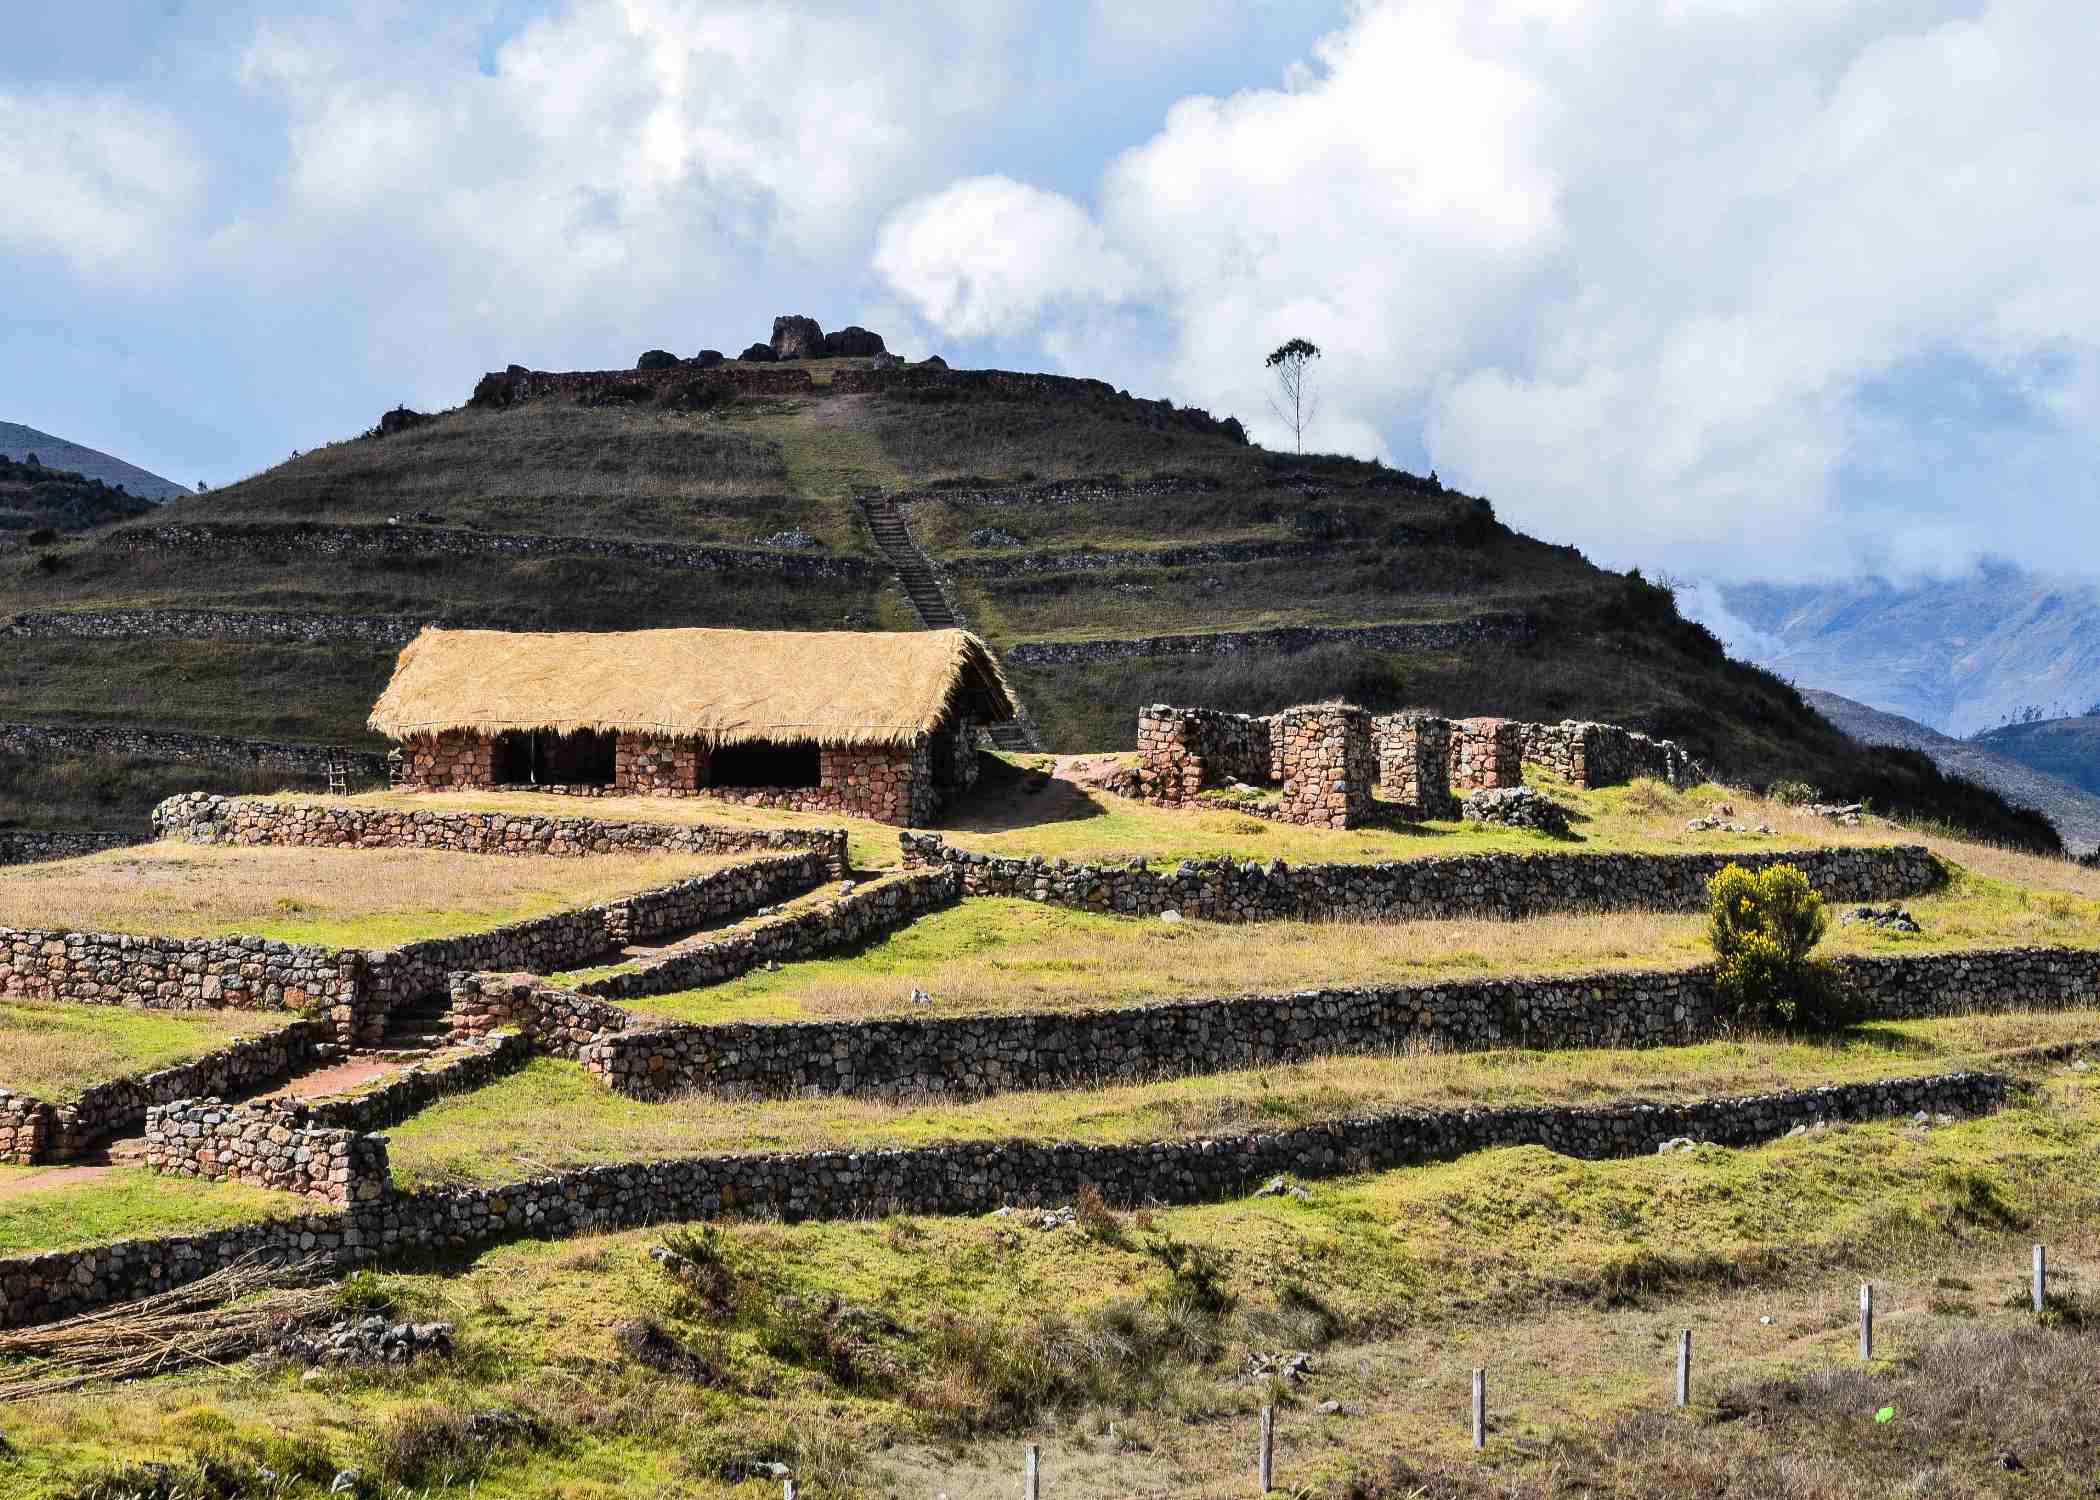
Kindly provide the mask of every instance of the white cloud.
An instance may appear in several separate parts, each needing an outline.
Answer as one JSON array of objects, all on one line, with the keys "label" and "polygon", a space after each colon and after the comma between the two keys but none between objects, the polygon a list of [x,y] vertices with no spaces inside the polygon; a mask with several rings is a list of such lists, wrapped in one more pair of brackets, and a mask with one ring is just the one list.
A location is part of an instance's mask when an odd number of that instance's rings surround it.
[{"label": "white cloud", "polygon": [[[1424,452],[1448,480],[1490,493],[1513,521],[1609,558],[1724,576],[1960,567],[1987,548],[2060,568],[2067,524],[2091,547],[2100,525],[2064,502],[2097,498],[2088,449],[2100,406],[2100,33],[2078,3],[1764,5],[1678,0],[1415,0],[1366,4],[1279,87],[1183,101],[1100,176],[1086,256],[1127,258],[1165,348],[1116,348],[1088,332],[1117,299],[1002,298],[1000,330],[1034,318],[1044,349],[1245,417],[1272,444],[1259,356],[1281,338],[1302,333],[1327,350],[1321,443],[1400,455]],[[2003,458],[1985,517],[1970,472],[1908,464],[1901,503],[1858,482],[1863,467],[1887,473],[1938,422],[1926,390],[1902,412],[1868,411],[1864,393],[1890,371],[1937,358],[1997,371],[2037,418],[2018,430],[1975,434]],[[878,257],[875,269],[951,333],[982,325],[977,306],[946,291],[1006,270],[1014,248],[942,220],[943,193],[909,209],[909,234],[944,248],[940,258]]]},{"label": "white cloud", "polygon": [[1112,249],[1084,209],[1063,196],[999,176],[969,178],[898,209],[881,230],[873,267],[930,322],[960,337],[1006,336],[1035,324],[1050,310],[1074,302],[1112,305],[1135,294],[1138,284],[1130,260]]},{"label": "white cloud", "polygon": [[171,119],[107,92],[82,95],[47,89],[0,92],[0,228],[0,243],[59,257],[92,276],[136,274],[136,258],[161,237],[186,231],[205,176]]}]

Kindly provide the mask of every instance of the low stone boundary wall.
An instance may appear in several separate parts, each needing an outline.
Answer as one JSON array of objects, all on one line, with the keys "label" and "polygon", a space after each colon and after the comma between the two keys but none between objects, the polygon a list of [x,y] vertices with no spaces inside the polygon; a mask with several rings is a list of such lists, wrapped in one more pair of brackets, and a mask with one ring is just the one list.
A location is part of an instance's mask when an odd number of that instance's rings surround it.
[{"label": "low stone boundary wall", "polygon": [[484,1039],[502,1028],[515,1028],[534,1050],[571,1060],[582,1060],[591,1047],[607,1037],[647,1021],[619,1007],[530,975],[460,974],[452,975],[450,1017],[456,1033]]},{"label": "low stone boundary wall", "polygon": [[1887,901],[1922,893],[1940,883],[1943,873],[1927,849],[1919,845],[1665,854],[1555,852],[1442,856],[1376,863],[1264,864],[1226,860],[1185,861],[1172,871],[993,856],[946,846],[938,834],[906,832],[899,836],[906,868],[948,868],[959,872],[967,895],[1011,897],[1124,915],[1153,915],[1172,909],[1185,916],[1224,922],[1337,919],[1383,921],[1469,917],[1513,917],[1553,912],[1640,909],[1686,911],[1704,908],[1706,880],[1730,862],[1756,869],[1780,862],[1794,863],[1828,900]]},{"label": "low stone boundary wall", "polygon": [[[615,1091],[650,1099],[696,1090],[783,1097],[811,1094],[901,1098],[923,1095],[978,1096],[1033,1088],[1140,1083],[1163,1077],[1275,1065],[1335,1055],[1488,1049],[1640,1048],[1703,1041],[1727,1028],[1710,964],[1682,969],[1617,970],[1558,976],[1334,988],[1073,1011],[809,1022],[655,1025],[629,1015],[608,1029],[577,1022],[577,998],[543,985],[530,1003],[572,1025],[570,1055]],[[2100,949],[2005,948],[1889,957],[1848,957],[1835,960],[1840,983],[1872,1019],[1930,1017],[2015,1008],[2049,1010],[2100,1005]]]},{"label": "low stone boundary wall", "polygon": [[802,579],[873,580],[889,570],[871,559],[820,552],[542,534],[499,534],[454,527],[411,525],[336,525],[306,522],[244,522],[149,525],[120,528],[104,534],[95,545],[123,551],[171,554],[189,552],[340,557],[446,556],[475,559],[591,556],[657,568],[770,575]]},{"label": "low stone boundary wall", "polygon": [[145,834],[122,831],[93,831],[0,829],[0,866],[45,862],[78,857],[145,842]]},{"label": "low stone boundary wall", "polygon": [[191,793],[165,800],[154,809],[151,822],[157,836],[207,844],[382,848],[433,848],[456,852],[574,857],[650,852],[709,854],[813,849],[824,855],[829,875],[842,876],[847,871],[847,831],[841,828],[763,829],[709,824],[605,820],[569,814],[476,812],[444,809],[403,809]]},{"label": "low stone boundary wall", "polygon": [[788,961],[847,948],[871,936],[909,923],[925,912],[954,903],[961,895],[960,882],[946,870],[885,879],[808,910],[772,919],[710,941],[685,945],[646,965],[586,982],[577,987],[580,994],[624,998],[661,994],[723,982],[770,961]]},{"label": "low stone boundary wall", "polygon": [[133,610],[49,611],[18,613],[0,623],[0,637],[20,639],[157,640],[211,640],[250,643],[313,644],[336,643],[399,646],[414,638],[426,625],[440,624],[462,629],[466,622],[389,616],[341,615],[280,611],[139,609]]},{"label": "low stone boundary wall", "polygon": [[239,1039],[202,1057],[153,1072],[108,1080],[91,1086],[73,1098],[50,1103],[0,1090],[0,1161],[32,1165],[70,1160],[111,1136],[143,1122],[152,1106],[205,1094],[230,1095],[248,1094],[327,1058],[332,1026],[303,1019],[260,1037]]},{"label": "low stone boundary wall", "polygon": [[357,987],[356,955],[331,949],[255,937],[180,938],[0,927],[0,996],[92,1004],[131,1004],[165,1010],[216,1009],[300,1011],[353,1004]]},{"label": "low stone boundary wall", "polygon": [[313,1125],[367,1132],[381,1130],[404,1121],[441,1097],[476,1088],[521,1068],[532,1056],[531,1039],[518,1032],[475,1039],[463,1054],[433,1067],[410,1067],[387,1082],[364,1093],[309,1101],[309,1119]]},{"label": "low stone boundary wall", "polygon": [[134,1241],[0,1261],[0,1324],[19,1327],[187,1283],[246,1256],[287,1263],[314,1258],[340,1268],[415,1250],[468,1248],[519,1235],[544,1238],[670,1222],[769,1212],[790,1220],[984,1212],[1010,1203],[1063,1204],[1091,1185],[1113,1206],[1192,1203],[1234,1196],[1279,1173],[1312,1180],[1443,1160],[1479,1150],[1531,1144],[1589,1159],[1648,1154],[1678,1136],[1741,1147],[1775,1139],[1800,1124],[1878,1120],[1917,1112],[1977,1114],[2003,1106],[2011,1080],[1988,1072],[1959,1072],[1677,1105],[1642,1104],[1396,1113],[1248,1135],[1116,1145],[978,1142],[907,1149],[706,1157],[586,1169],[493,1188],[389,1194],[350,1210],[194,1235]]},{"label": "low stone boundary wall", "polygon": [[213,1097],[153,1106],[147,1117],[146,1164],[154,1172],[213,1181],[231,1181],[293,1193],[339,1206],[378,1202],[391,1188],[385,1138],[313,1125],[308,1105],[297,1101],[274,1100],[250,1105],[227,1105]]},{"label": "low stone boundary wall", "polygon": [[1324,644],[1344,644],[1364,649],[1453,650],[1495,640],[1527,639],[1535,627],[1528,616],[1515,613],[1482,614],[1457,621],[1395,623],[1357,627],[1286,627],[1254,631],[1181,634],[1138,638],[1079,641],[1020,642],[1005,649],[1002,659],[1009,665],[1032,666],[1081,665],[1140,658],[1291,654]]},{"label": "low stone boundary wall", "polygon": [[351,777],[383,784],[386,778],[385,756],[381,752],[110,725],[89,726],[0,723],[0,752],[44,761],[79,756],[117,758],[277,772],[317,777],[326,775],[331,761],[345,768]]}]

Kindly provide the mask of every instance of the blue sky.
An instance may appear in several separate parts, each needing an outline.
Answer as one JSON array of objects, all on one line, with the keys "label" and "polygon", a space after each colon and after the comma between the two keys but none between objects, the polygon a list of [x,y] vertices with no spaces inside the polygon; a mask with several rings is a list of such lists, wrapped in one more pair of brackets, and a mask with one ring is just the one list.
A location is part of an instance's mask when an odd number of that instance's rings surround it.
[{"label": "blue sky", "polygon": [[221,483],[367,425],[388,405],[455,405],[488,367],[616,367],[644,348],[741,347],[787,310],[875,327],[907,354],[1081,372],[1241,417],[1273,444],[1259,356],[1295,333],[1324,346],[1318,445],[1381,456],[1490,495],[1512,522],[1613,564],[1732,579],[1960,571],[1987,553],[2053,571],[2095,572],[2100,393],[2100,41],[2084,4],[1780,0],[1413,0],[1356,4],[737,4],[714,0],[497,0],[450,7],[14,0],[0,63],[1,416],[91,444],[175,478]]}]

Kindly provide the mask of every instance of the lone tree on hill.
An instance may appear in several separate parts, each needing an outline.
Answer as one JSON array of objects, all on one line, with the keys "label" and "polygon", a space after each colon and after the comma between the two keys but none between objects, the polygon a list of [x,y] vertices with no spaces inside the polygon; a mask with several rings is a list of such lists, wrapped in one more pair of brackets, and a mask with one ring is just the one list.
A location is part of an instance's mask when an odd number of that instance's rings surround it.
[{"label": "lone tree on hill", "polygon": [[1310,361],[1320,357],[1321,350],[1305,338],[1293,338],[1276,349],[1266,358],[1265,365],[1275,372],[1282,399],[1270,398],[1271,409],[1293,432],[1296,451],[1302,454],[1303,432],[1317,414],[1317,400],[1311,386]]}]

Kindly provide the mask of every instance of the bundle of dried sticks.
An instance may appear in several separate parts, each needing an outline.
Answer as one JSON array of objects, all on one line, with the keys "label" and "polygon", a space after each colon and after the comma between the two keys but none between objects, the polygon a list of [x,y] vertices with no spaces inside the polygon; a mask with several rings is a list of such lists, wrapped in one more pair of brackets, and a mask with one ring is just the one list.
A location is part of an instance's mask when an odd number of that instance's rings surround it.
[{"label": "bundle of dried sticks", "polygon": [[287,1332],[329,1316],[336,1306],[331,1288],[310,1285],[322,1272],[313,1261],[278,1267],[252,1258],[238,1261],[182,1287],[44,1325],[0,1332],[0,1404],[54,1394],[96,1382],[141,1378],[197,1364],[221,1364],[273,1343]]}]

